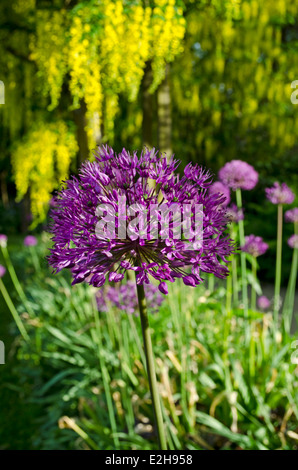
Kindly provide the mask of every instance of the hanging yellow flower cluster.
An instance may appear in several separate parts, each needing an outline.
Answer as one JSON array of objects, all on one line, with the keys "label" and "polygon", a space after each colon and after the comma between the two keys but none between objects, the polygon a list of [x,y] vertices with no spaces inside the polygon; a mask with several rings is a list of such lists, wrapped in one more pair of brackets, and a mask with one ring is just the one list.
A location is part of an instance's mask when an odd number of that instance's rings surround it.
[{"label": "hanging yellow flower cluster", "polygon": [[75,108],[79,107],[80,100],[84,99],[87,107],[87,122],[88,120],[87,130],[90,146],[94,148],[96,137],[96,131],[94,128],[96,122],[100,122],[102,115],[102,110],[103,96],[101,80],[101,67],[98,53],[99,43],[99,39],[97,35],[92,34],[91,30],[89,9],[85,8],[80,8],[74,18],[70,30],[68,64],[68,69],[70,72],[70,90],[73,97]]},{"label": "hanging yellow flower cluster", "polygon": [[100,59],[104,69],[103,80],[105,90],[112,90],[116,93],[122,92],[126,92],[130,100],[134,100],[136,98],[143,74],[145,63],[149,56],[150,38],[150,26],[151,8],[144,8],[139,5],[132,5],[128,8],[124,8],[124,2],[120,0],[113,2],[105,0],[104,15],[102,27],[98,32],[101,37],[100,46]]},{"label": "hanging yellow flower cluster", "polygon": [[152,58],[153,80],[151,91],[155,90],[164,78],[165,72],[165,64],[174,60],[175,56],[179,54],[183,49],[182,41],[185,33],[186,22],[183,16],[183,10],[181,7],[177,7],[175,0],[155,0],[154,2],[155,6],[152,13],[151,26],[150,24],[152,38],[150,54]]},{"label": "hanging yellow flower cluster", "polygon": [[[196,142],[198,150],[204,153],[207,159],[218,158],[219,152],[224,158],[239,158],[239,140],[244,146],[249,132],[249,141],[262,129],[263,135],[267,135],[266,144],[273,147],[276,157],[294,145],[298,126],[298,115],[290,100],[291,91],[290,83],[298,77],[295,57],[297,53],[292,43],[288,43],[288,35],[293,33],[289,25],[294,24],[298,14],[298,3],[285,0],[264,0],[260,2],[256,0],[234,0],[226,3],[221,0],[213,0],[199,10],[194,9],[187,15],[188,32],[184,55],[175,63],[172,75],[174,105],[184,114],[192,113],[197,116]],[[222,139],[227,138],[232,131],[239,139],[229,139],[225,146]],[[225,149],[229,155],[224,156]]]},{"label": "hanging yellow flower cluster", "polygon": [[[73,102],[72,109],[80,108],[83,100],[86,105],[86,130],[91,151],[100,140],[112,142],[114,131],[114,123],[118,108],[118,98],[120,93],[125,94],[130,101],[136,100],[147,61],[152,61],[153,73],[152,92],[163,79],[166,62],[172,61],[182,49],[182,41],[185,30],[185,22],[179,0],[164,0],[148,2],[154,7],[145,6],[143,1],[128,2],[124,0],[91,0],[87,2],[80,2],[72,9],[39,8],[36,0],[27,1],[17,0],[14,6],[18,14],[27,14],[30,10],[30,20],[37,30],[29,36],[30,61],[34,61],[37,66],[40,90],[43,95],[50,98],[49,111],[55,110],[60,102],[63,84],[67,82]],[[49,125],[41,124],[29,133],[26,139],[17,146],[13,155],[13,165],[19,201],[30,190],[32,209],[35,225],[46,217],[46,205],[57,182],[67,175],[71,159],[77,150],[75,141],[63,121]]]},{"label": "hanging yellow flower cluster", "polygon": [[58,103],[64,76],[69,72],[70,80],[69,85],[75,108],[79,106],[80,100],[84,99],[87,107],[87,129],[90,148],[94,147],[100,123],[105,119],[105,138],[112,139],[114,119],[118,108],[118,93],[125,93],[131,102],[136,99],[143,75],[146,61],[152,60],[153,76],[152,92],[159,85],[164,76],[166,62],[171,62],[182,49],[182,41],[185,31],[185,22],[179,0],[162,0],[153,2],[154,8],[144,7],[142,1],[128,3],[124,0],[103,0],[99,2],[92,0],[87,3],[79,3],[73,10],[50,13],[46,11],[38,12],[37,17],[38,24],[37,35],[32,44],[32,58],[37,62],[44,92],[51,96],[51,109],[55,107]]},{"label": "hanging yellow flower cluster", "polygon": [[44,220],[47,213],[52,191],[57,187],[57,182],[67,178],[69,169],[70,163],[76,154],[78,149],[75,137],[62,120],[51,124],[40,124],[28,134],[24,140],[18,143],[12,154],[12,163],[14,172],[17,191],[17,201],[22,200],[29,190],[31,202],[31,210],[34,218],[33,227]]},{"label": "hanging yellow flower cluster", "polygon": [[48,10],[36,10],[36,36],[31,35],[30,46],[31,50],[30,59],[35,61],[38,67],[38,75],[40,79],[41,92],[45,95],[49,95],[52,100],[48,110],[53,110],[58,104],[60,98],[62,85],[67,69],[67,62],[68,46],[65,33],[66,23],[66,10],[56,11],[52,12]]}]

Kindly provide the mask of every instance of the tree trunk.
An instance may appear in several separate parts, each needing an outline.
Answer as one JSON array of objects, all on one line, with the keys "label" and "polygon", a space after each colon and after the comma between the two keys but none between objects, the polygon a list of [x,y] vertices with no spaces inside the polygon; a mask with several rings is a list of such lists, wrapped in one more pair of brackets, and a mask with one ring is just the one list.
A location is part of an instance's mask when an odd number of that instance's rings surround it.
[{"label": "tree trunk", "polygon": [[3,206],[7,209],[9,204],[9,200],[7,188],[7,183],[6,179],[7,177],[7,173],[6,171],[2,171],[0,174],[0,179],[1,195]]},{"label": "tree trunk", "polygon": [[146,146],[150,148],[153,146],[153,134],[152,130],[153,116],[153,95],[148,91],[152,83],[152,73],[151,62],[147,62],[143,77],[141,86],[142,104],[143,119],[142,124],[142,138],[143,146]]},{"label": "tree trunk", "polygon": [[86,105],[83,99],[82,101],[81,99],[80,108],[74,110],[74,119],[77,129],[77,138],[79,149],[77,167],[79,167],[83,161],[89,157],[89,152],[88,139],[87,134],[85,129],[87,124],[86,115]]},{"label": "tree trunk", "polygon": [[99,145],[102,143],[102,139],[104,132],[104,125],[103,116],[100,121],[99,117],[99,113],[95,112],[94,114],[93,112],[93,118],[92,116],[90,125],[91,124],[93,132],[93,138],[97,147]]},{"label": "tree trunk", "polygon": [[31,206],[30,195],[29,191],[28,190],[26,194],[24,197],[21,202],[19,207],[20,213],[21,234],[22,233],[27,233],[29,227],[32,222],[33,219],[30,206]]},{"label": "tree trunk", "polygon": [[169,81],[169,66],[167,63],[166,69],[166,73],[165,77],[163,81],[160,85],[157,91],[157,104],[158,126],[158,149],[161,151],[166,153],[168,158],[169,158],[172,153],[172,144],[171,140],[172,134],[171,102],[170,90]]}]

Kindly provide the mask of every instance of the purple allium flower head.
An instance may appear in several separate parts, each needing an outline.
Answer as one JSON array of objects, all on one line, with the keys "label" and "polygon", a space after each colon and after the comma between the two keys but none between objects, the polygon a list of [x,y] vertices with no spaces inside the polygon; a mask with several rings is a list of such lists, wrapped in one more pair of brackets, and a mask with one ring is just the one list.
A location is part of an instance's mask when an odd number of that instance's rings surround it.
[{"label": "purple allium flower head", "polygon": [[245,190],[249,190],[253,189],[256,185],[258,181],[258,174],[254,168],[246,162],[239,160],[232,160],[224,165],[219,172],[219,178],[222,182],[222,183],[230,188],[234,191],[239,188]]},{"label": "purple allium flower head", "polygon": [[236,222],[236,223],[244,219],[244,216],[243,209],[237,209],[239,208],[235,205],[237,204],[232,203],[226,210],[226,214],[228,218],[231,222]]},{"label": "purple allium flower head", "polygon": [[37,238],[35,236],[29,235],[24,238],[24,245],[27,246],[36,246],[37,244]]},{"label": "purple allium flower head", "polygon": [[298,208],[294,208],[285,212],[285,221],[291,223],[298,223]]},{"label": "purple allium flower head", "polygon": [[245,237],[245,243],[243,247],[241,247],[243,251],[244,251],[256,257],[257,257],[265,253],[269,247],[267,243],[263,241],[262,237],[256,236],[252,234],[250,235]]},{"label": "purple allium flower head", "polygon": [[291,248],[296,249],[298,248],[298,235],[294,234],[288,239],[288,244]]},{"label": "purple allium flower head", "polygon": [[7,245],[7,236],[4,234],[0,234],[0,247],[4,247],[4,249]]},{"label": "purple allium flower head", "polygon": [[2,265],[0,263],[0,277],[1,279],[4,275],[6,271],[6,268]]},{"label": "purple allium flower head", "polygon": [[279,184],[281,183],[275,182],[271,188],[266,188],[265,190],[267,199],[272,203],[275,204],[290,204],[294,201],[295,197],[294,193],[291,190],[285,183]]},{"label": "purple allium flower head", "polygon": [[[131,314],[136,313],[138,309],[138,303],[137,292],[135,282],[128,280],[126,284],[114,286],[104,286],[99,289],[96,296],[97,300],[98,308],[101,311],[108,311],[109,307],[108,302],[120,310],[123,310]],[[150,313],[155,313],[163,302],[164,298],[156,286],[152,284],[145,284],[145,290],[147,305]]]},{"label": "purple allium flower head", "polygon": [[258,298],[257,303],[258,307],[263,310],[267,310],[270,307],[271,303],[269,299],[265,296],[263,295]]},{"label": "purple allium flower head", "polygon": [[[73,177],[57,195],[55,208],[51,211],[52,220],[51,227],[54,244],[49,257],[49,262],[57,272],[64,268],[71,268],[74,276],[73,284],[86,280],[90,284],[98,288],[104,285],[106,280],[117,282],[122,280],[127,270],[136,271],[137,284],[149,284],[149,275],[160,282],[159,288],[162,293],[167,293],[166,281],[174,282],[176,278],[181,278],[188,285],[191,276],[193,286],[202,282],[201,272],[212,273],[221,278],[227,277],[228,269],[221,262],[227,263],[227,257],[235,250],[232,240],[224,234],[228,220],[224,211],[218,209],[225,197],[207,194],[211,182],[209,173],[197,165],[187,164],[182,177],[174,173],[180,163],[172,157],[167,161],[166,157],[157,153],[154,149],[143,151],[139,157],[135,151],[132,155],[124,149],[116,155],[111,147],[102,146],[97,149],[95,162],[86,161],[82,166],[78,177]],[[203,205],[202,224],[203,238],[201,244],[196,243],[189,245],[197,239],[194,231],[194,237],[187,240],[178,239],[174,233],[175,217],[188,208],[193,231],[196,205]],[[168,211],[175,203],[177,210],[167,214],[170,219],[168,232],[164,228],[165,216],[159,212],[157,225],[162,228],[157,236],[152,237],[150,213],[153,203],[160,209],[161,203]],[[104,236],[98,236],[98,224],[103,222],[98,217],[98,208],[105,204],[105,217],[116,224],[114,230],[108,229]],[[135,214],[131,215],[132,206],[137,213],[143,211],[143,224],[133,225]],[[124,236],[119,236],[123,225],[129,229],[124,231]],[[123,212],[122,201],[125,197],[126,205]],[[187,269],[191,267],[191,275]]]},{"label": "purple allium flower head", "polygon": [[231,198],[230,197],[230,189],[222,183],[218,181],[214,183],[209,187],[209,194],[217,194],[221,196],[223,195],[225,198],[225,200],[223,204],[222,202],[222,206],[227,206],[230,202]]}]

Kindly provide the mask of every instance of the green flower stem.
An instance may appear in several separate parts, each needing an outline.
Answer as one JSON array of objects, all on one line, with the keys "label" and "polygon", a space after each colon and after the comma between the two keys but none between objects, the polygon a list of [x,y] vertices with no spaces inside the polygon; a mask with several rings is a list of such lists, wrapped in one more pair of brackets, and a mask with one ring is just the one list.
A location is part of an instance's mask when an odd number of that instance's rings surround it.
[{"label": "green flower stem", "polygon": [[134,321],[133,315],[132,315],[128,313],[127,315],[134,337],[141,359],[144,368],[145,370],[146,365],[146,361],[140,338]]},{"label": "green flower stem", "polygon": [[[244,306],[244,315],[247,320],[248,316],[248,303],[247,284],[246,261],[246,255],[244,251],[241,251],[240,258],[241,256],[241,266],[242,288],[242,299]],[[242,247],[245,243],[244,228],[244,224],[243,220],[239,220],[239,234],[240,244]],[[241,210],[242,208],[242,198],[241,191],[238,187],[236,190],[236,200],[238,209]]]},{"label": "green flower stem", "polygon": [[[238,288],[237,267],[237,259],[235,254],[232,254],[231,259],[232,282],[232,289],[233,301],[234,307],[238,307]],[[232,222],[230,231],[231,235],[231,239],[234,240],[236,239],[236,235],[235,224],[233,223]]]},{"label": "green flower stem", "polygon": [[12,315],[17,326],[21,334],[25,341],[29,341],[29,337],[27,332],[17,311],[13,303],[5,286],[1,278],[0,279],[0,290]]},{"label": "green flower stem", "polygon": [[33,316],[35,315],[33,310],[29,304],[23,289],[19,281],[14,268],[6,246],[2,246],[2,251],[5,262],[11,278],[14,286],[21,300],[29,313]]},{"label": "green flower stem", "polygon": [[33,264],[36,272],[39,272],[40,270],[40,265],[38,257],[36,252],[36,248],[35,246],[31,246],[29,247],[32,259]]},{"label": "green flower stem", "polygon": [[224,345],[224,360],[227,360],[228,354],[228,338],[230,330],[231,317],[232,311],[232,277],[230,272],[226,280],[226,313],[224,323],[223,343]]},{"label": "green flower stem", "polygon": [[[285,299],[284,304],[282,316],[283,316],[283,323],[285,332],[289,335],[291,327],[293,314],[294,305],[295,297],[295,290],[297,277],[298,265],[298,248],[294,248],[293,252],[291,270],[287,290]],[[298,235],[298,224],[295,224],[295,234]]]},{"label": "green flower stem", "polygon": [[95,343],[98,347],[98,357],[101,370],[104,389],[105,394],[106,398],[109,417],[110,422],[113,435],[113,441],[116,449],[119,449],[120,444],[119,439],[117,435],[117,427],[113,405],[112,394],[110,388],[110,382],[111,382],[108,371],[105,361],[103,353],[103,344],[101,328],[96,302],[95,296],[92,296],[92,302],[93,312],[95,323],[95,331],[93,328],[91,331],[92,336]]},{"label": "green flower stem", "polygon": [[232,255],[232,271],[233,289],[233,303],[236,308],[238,305],[238,287],[237,268],[237,260],[235,255]]},{"label": "green flower stem", "polygon": [[[256,309],[256,290],[253,284],[251,287],[251,308],[254,312]],[[256,284],[257,282],[257,262],[256,257],[253,257],[252,260],[252,274],[253,278],[255,281]]]},{"label": "green flower stem", "polygon": [[155,363],[151,339],[148,316],[145,294],[143,285],[137,285],[137,289],[139,306],[141,323],[143,336],[144,348],[146,359],[148,377],[151,394],[155,420],[157,428],[159,444],[161,450],[166,450],[167,448],[165,433],[162,415],[160,399],[158,391],[155,369]]},{"label": "green flower stem", "polygon": [[273,314],[275,329],[278,325],[278,318],[280,299],[281,274],[282,250],[282,239],[283,217],[283,208],[282,204],[278,204],[277,228],[277,240],[276,263],[275,283],[274,302],[274,316]]},{"label": "green flower stem", "polygon": [[255,358],[256,352],[256,344],[254,334],[254,322],[251,322],[250,330],[250,335],[249,354],[249,364],[250,378],[253,384],[254,381],[255,375],[255,362],[256,356]]},{"label": "green flower stem", "polygon": [[283,311],[284,327],[287,334],[290,334],[290,331],[292,320],[294,304],[295,294],[295,289],[297,277],[298,265],[298,249],[296,248],[293,253],[292,263],[291,270],[288,287],[287,292],[287,302]]},{"label": "green flower stem", "polygon": [[208,291],[209,289],[210,293],[213,293],[214,289],[214,275],[212,274],[210,275],[209,273],[208,282]]},{"label": "green flower stem", "polygon": [[[135,419],[134,415],[132,402],[129,395],[129,389],[128,383],[131,378],[127,373],[132,370],[132,364],[130,363],[132,355],[130,351],[129,342],[131,345],[131,341],[129,341],[129,332],[127,328],[127,322],[123,320],[123,315],[121,315],[119,321],[119,349],[121,360],[121,369],[122,377],[124,381],[127,385],[121,389],[121,393],[122,401],[124,407],[125,413],[125,419],[127,427],[128,432],[129,436],[134,434],[134,427]],[[131,371],[132,376],[133,378],[133,374]]]},{"label": "green flower stem", "polygon": [[231,273],[230,273],[227,278],[226,283],[227,283],[226,294],[226,308],[227,318],[229,318],[231,312],[232,302],[232,278]]}]

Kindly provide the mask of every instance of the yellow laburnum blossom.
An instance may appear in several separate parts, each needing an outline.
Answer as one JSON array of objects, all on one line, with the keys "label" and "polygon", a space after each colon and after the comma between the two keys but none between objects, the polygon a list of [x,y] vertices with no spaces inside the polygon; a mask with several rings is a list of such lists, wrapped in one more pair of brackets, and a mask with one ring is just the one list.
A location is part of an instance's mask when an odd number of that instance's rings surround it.
[{"label": "yellow laburnum blossom", "polygon": [[[64,78],[68,73],[70,77],[69,86],[75,108],[79,107],[81,99],[85,101],[87,109],[87,131],[90,148],[94,147],[100,131],[94,127],[96,122],[100,128],[104,119],[108,129],[104,131],[105,137],[112,139],[113,122],[118,108],[116,104],[120,93],[125,94],[131,102],[136,100],[147,61],[152,61],[153,74],[152,93],[164,78],[166,63],[172,61],[183,49],[182,42],[185,32],[185,22],[179,0],[155,0],[152,8],[144,5],[141,0],[128,4],[123,0],[101,0],[101,2],[81,3],[78,9],[54,11],[37,10],[37,34],[31,45],[31,58],[36,61],[44,94],[51,97],[50,110],[58,105]],[[109,114],[103,117],[103,111]],[[106,96],[108,103],[104,103]]]},{"label": "yellow laburnum blossom", "polygon": [[61,92],[64,77],[67,71],[67,59],[66,61],[68,46],[65,31],[67,28],[67,19],[66,10],[55,11],[53,12],[46,10],[36,10],[36,36],[31,35],[31,42],[30,46],[31,50],[30,59],[36,61],[38,68],[38,75],[41,80],[42,90],[45,95],[49,95],[51,99],[49,110],[54,109],[58,104]]},{"label": "yellow laburnum blossom", "polygon": [[95,147],[97,130],[93,127],[95,122],[100,122],[102,117],[102,111],[103,95],[101,81],[101,68],[98,55],[98,40],[95,38],[91,41],[86,38],[91,28],[88,22],[89,18],[85,14],[83,8],[73,20],[73,24],[70,30],[70,34],[68,58],[68,67],[70,71],[70,81],[69,85],[71,93],[74,99],[74,107],[80,106],[80,100],[84,99],[87,107],[87,132],[90,148]]},{"label": "yellow laburnum blossom", "polygon": [[64,122],[60,121],[50,124],[43,123],[27,134],[26,138],[17,144],[12,154],[12,163],[17,192],[17,200],[20,201],[29,191],[31,203],[31,209],[33,217],[33,227],[43,221],[46,217],[52,193],[54,189],[58,188],[60,181],[67,178],[71,161],[76,154],[78,149],[75,137],[69,130]]},{"label": "yellow laburnum blossom", "polygon": [[151,49],[150,53],[152,60],[153,78],[153,82],[151,87],[151,91],[155,90],[165,76],[165,66],[167,62],[173,61],[174,57],[184,50],[182,40],[184,36],[185,32],[186,23],[183,17],[183,11],[180,9],[177,10],[173,1],[165,1],[161,4],[160,0],[156,0],[152,15],[150,28],[152,40],[151,41]]},{"label": "yellow laburnum blossom", "polygon": [[[217,147],[210,144],[207,126],[211,122],[214,129],[219,128],[222,135],[228,135],[232,121],[235,126],[235,134],[238,138],[229,142],[228,153],[225,157],[231,158],[239,152],[239,142],[246,142],[242,149],[247,150],[247,134],[253,139],[261,133],[267,136],[268,144],[276,146],[276,155],[281,155],[290,149],[294,144],[297,126],[298,114],[290,99],[292,91],[291,82],[298,79],[295,54],[294,39],[288,31],[287,25],[293,24],[298,14],[298,3],[285,0],[270,1],[244,0],[227,1],[209,0],[199,10],[192,9],[187,12],[187,34],[184,53],[178,59],[172,70],[173,103],[181,114],[197,116],[196,152],[201,151],[207,159],[218,158]],[[200,92],[198,101],[198,88]]]}]

